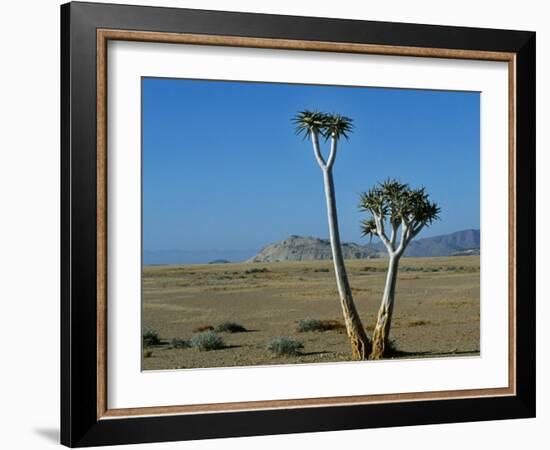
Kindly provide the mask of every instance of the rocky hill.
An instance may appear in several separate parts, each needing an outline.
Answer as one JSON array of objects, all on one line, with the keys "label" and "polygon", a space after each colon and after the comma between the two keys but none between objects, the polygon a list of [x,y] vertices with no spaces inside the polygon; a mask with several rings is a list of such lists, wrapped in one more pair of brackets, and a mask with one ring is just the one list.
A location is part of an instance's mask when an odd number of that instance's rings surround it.
[{"label": "rocky hill", "polygon": [[[293,235],[284,240],[270,244],[265,247],[255,256],[249,259],[247,262],[267,262],[290,261],[321,260],[333,259],[329,240],[311,237],[304,237]],[[376,257],[378,252],[373,248],[352,243],[343,243],[343,250],[345,259],[360,259]]]},{"label": "rocky hill", "polygon": [[[332,259],[330,244],[329,240],[311,237],[303,237],[294,235],[284,240],[267,245],[255,256],[247,260],[247,262],[263,262],[321,260]],[[458,256],[479,255],[480,237],[479,230],[464,230],[450,234],[415,240],[410,243],[404,256],[420,257],[441,256]],[[381,243],[375,243],[364,245],[353,243],[343,243],[344,259],[362,259],[382,257],[386,257],[385,248]]]}]

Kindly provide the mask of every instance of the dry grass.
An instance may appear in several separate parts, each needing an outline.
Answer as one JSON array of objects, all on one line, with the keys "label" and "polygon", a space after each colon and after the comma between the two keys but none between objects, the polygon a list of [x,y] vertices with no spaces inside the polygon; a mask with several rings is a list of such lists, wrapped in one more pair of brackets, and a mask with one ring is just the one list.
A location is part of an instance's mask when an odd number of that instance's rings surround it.
[{"label": "dry grass", "polygon": [[337,320],[330,320],[308,319],[303,319],[298,322],[298,326],[297,328],[299,332],[309,332],[313,331],[320,332],[335,330],[341,331],[345,331],[345,325],[341,322]]}]

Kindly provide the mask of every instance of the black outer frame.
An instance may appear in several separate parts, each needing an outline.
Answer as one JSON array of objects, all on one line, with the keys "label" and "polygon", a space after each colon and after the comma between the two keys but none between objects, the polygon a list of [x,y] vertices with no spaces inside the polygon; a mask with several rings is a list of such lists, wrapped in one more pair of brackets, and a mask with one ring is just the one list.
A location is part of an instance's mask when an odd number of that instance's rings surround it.
[{"label": "black outer frame", "polygon": [[[535,75],[535,32],[530,32],[319,18],[72,2],[61,6],[61,444],[73,447],[321,431],[534,417],[536,408],[535,391]],[[106,419],[97,420],[96,271],[96,32],[98,28],[356,43],[505,52],[516,53],[516,124],[516,190],[517,194],[516,215],[516,299],[516,370],[517,396],[491,397],[289,409]]]}]

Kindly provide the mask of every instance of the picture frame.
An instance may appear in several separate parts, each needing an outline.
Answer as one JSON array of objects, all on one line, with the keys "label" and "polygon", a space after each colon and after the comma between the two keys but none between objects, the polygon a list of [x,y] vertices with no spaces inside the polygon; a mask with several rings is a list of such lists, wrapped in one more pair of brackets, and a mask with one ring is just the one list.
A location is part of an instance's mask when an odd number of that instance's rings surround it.
[{"label": "picture frame", "polygon": [[[535,38],[534,32],[243,13],[72,2],[61,6],[61,444],[74,447],[306,432],[535,417]],[[338,53],[506,62],[509,75],[508,185],[509,216],[508,227],[509,283],[507,287],[509,312],[508,387],[500,388],[337,397],[295,398],[249,402],[209,403],[202,405],[150,405],[145,408],[110,409],[107,400],[107,343],[108,339],[107,276],[107,135],[107,45],[108,41],[126,41],[265,49]]]}]

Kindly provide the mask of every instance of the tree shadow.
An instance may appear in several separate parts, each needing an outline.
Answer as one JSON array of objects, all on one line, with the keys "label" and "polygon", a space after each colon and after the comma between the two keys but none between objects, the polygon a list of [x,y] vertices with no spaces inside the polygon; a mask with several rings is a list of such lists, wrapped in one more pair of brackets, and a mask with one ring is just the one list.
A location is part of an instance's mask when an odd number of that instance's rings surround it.
[{"label": "tree shadow", "polygon": [[169,341],[162,339],[156,344],[148,345],[143,345],[143,349],[146,350],[148,350],[161,349],[170,345],[171,345]]},{"label": "tree shadow", "polygon": [[318,351],[314,352],[303,352],[299,354],[302,356],[307,356],[324,355],[331,355],[335,354],[335,352],[323,351]]},{"label": "tree shadow", "polygon": [[468,355],[475,356],[479,355],[479,350],[475,350],[467,351],[469,350],[460,351],[438,352],[425,351],[419,352],[412,352],[397,350],[393,350],[392,352],[384,357],[384,359],[403,358],[420,358],[422,357],[427,358],[434,357],[432,358],[443,357],[449,356],[448,357],[464,355]]},{"label": "tree shadow", "polygon": [[473,350],[467,351],[469,350],[465,350],[463,351],[459,351],[443,352],[431,353],[434,357],[443,356],[464,355],[478,356],[480,354],[479,350]]}]

